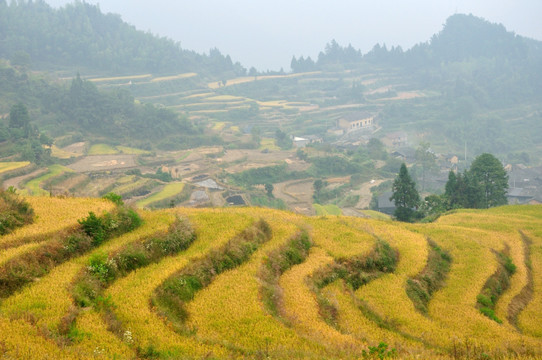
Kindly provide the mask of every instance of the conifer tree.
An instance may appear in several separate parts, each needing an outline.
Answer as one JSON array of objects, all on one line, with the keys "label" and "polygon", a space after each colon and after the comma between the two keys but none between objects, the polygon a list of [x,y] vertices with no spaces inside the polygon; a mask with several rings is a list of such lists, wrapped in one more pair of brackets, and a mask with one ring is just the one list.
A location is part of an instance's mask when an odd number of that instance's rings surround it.
[{"label": "conifer tree", "polygon": [[406,167],[405,162],[401,166],[399,173],[392,186],[393,193],[389,200],[394,201],[396,208],[394,214],[397,220],[410,222],[415,218],[416,210],[420,202],[420,197],[415,183],[411,178]]}]

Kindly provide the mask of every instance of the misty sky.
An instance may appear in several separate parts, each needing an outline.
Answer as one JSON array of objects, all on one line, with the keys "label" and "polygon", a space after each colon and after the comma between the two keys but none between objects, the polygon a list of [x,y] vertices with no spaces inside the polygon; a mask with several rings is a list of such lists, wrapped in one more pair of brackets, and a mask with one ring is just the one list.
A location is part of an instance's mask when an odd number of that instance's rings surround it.
[{"label": "misty sky", "polygon": [[[400,45],[406,50],[417,43],[426,41],[435,33],[440,31],[447,17],[456,13],[471,13],[492,22],[501,23],[509,30],[521,35],[542,40],[542,0],[333,0],[168,0],[101,0],[84,0],[88,3],[99,3],[102,12],[110,12],[120,14],[123,20],[142,30],[179,41],[182,47],[202,53],[216,46],[223,54],[229,54],[233,61],[239,61],[247,68],[253,66],[260,70],[278,70],[282,67],[289,72],[292,55],[311,56],[314,60],[330,40],[334,39],[344,46],[350,44],[365,53],[377,43],[385,43],[388,47]],[[65,5],[73,0],[44,0],[54,6]]]}]

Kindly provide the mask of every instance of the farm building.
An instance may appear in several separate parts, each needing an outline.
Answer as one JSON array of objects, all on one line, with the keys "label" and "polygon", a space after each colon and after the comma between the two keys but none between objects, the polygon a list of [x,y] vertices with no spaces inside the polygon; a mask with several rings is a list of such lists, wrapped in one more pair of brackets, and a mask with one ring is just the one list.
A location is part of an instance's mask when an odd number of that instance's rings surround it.
[{"label": "farm building", "polygon": [[533,191],[529,191],[528,189],[518,188],[509,188],[507,194],[508,204],[526,204],[530,202],[530,201],[534,199],[534,196]]},{"label": "farm building", "polygon": [[390,215],[393,215],[396,209],[395,202],[390,200],[390,197],[394,194],[390,191],[384,193],[378,197],[378,206],[377,210],[380,212]]},{"label": "farm building", "polygon": [[368,113],[364,112],[354,112],[356,113],[351,113],[344,116],[337,121],[337,127],[344,130],[347,133],[363,129],[372,128],[374,125],[374,117]]}]

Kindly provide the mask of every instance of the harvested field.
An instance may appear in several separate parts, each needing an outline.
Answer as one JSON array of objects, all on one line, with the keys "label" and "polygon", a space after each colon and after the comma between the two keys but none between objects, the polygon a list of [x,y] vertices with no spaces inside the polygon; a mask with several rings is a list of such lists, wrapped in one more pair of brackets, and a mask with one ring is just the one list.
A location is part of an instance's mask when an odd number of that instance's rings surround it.
[{"label": "harvested field", "polygon": [[83,172],[102,171],[131,168],[137,166],[136,159],[136,155],[122,154],[123,155],[100,155],[88,156],[68,166],[70,168],[77,172]]}]

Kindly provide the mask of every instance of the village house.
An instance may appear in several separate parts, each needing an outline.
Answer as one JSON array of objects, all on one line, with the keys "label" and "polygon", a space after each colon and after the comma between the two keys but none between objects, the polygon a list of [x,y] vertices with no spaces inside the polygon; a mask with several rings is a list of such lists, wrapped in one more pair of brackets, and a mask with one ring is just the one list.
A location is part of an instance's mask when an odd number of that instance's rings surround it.
[{"label": "village house", "polygon": [[374,117],[368,113],[364,112],[354,112],[356,113],[351,113],[344,116],[337,121],[337,127],[341,129],[346,133],[348,133],[359,130],[363,129],[372,128],[374,125]]}]

